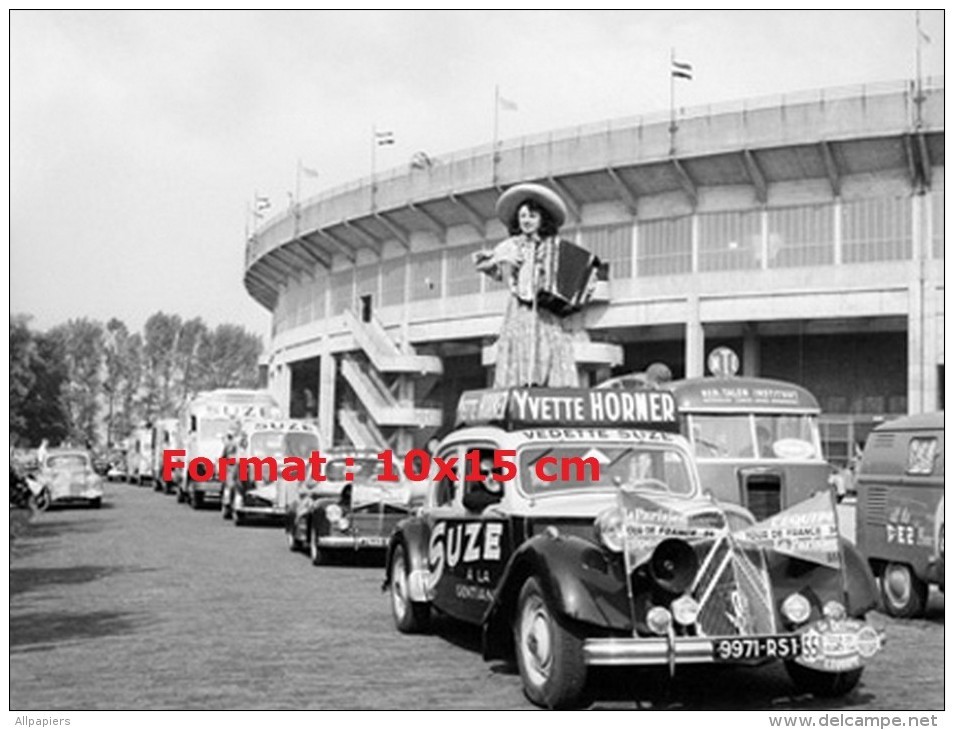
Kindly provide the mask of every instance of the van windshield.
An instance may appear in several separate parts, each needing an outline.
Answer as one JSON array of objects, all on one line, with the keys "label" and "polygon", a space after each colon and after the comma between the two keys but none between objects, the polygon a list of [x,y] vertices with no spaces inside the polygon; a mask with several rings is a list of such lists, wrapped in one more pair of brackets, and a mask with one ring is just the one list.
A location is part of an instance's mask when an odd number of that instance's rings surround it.
[{"label": "van windshield", "polygon": [[298,432],[290,433],[280,431],[252,433],[249,449],[251,455],[259,458],[270,456],[280,458],[291,456],[308,459],[314,451],[318,451],[318,440],[315,434]]},{"label": "van windshield", "polygon": [[203,440],[222,439],[228,431],[231,424],[231,419],[219,419],[205,418],[200,420],[198,430],[199,438]]},{"label": "van windshield", "polygon": [[801,460],[822,461],[817,416],[810,414],[745,414],[692,414],[688,416],[689,431],[688,436],[693,445],[695,456],[700,459],[729,460],[749,459],[754,460]]}]

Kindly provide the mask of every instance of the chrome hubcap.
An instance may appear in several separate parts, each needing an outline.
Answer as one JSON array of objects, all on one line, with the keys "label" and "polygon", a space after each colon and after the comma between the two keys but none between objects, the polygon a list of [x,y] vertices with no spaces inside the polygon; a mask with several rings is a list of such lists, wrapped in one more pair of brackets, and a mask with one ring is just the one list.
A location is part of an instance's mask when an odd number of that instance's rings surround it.
[{"label": "chrome hubcap", "polygon": [[549,677],[552,663],[552,638],[549,615],[539,598],[535,598],[526,605],[524,609],[521,624],[520,639],[521,649],[524,659],[524,665],[529,676],[537,683],[542,683]]},{"label": "chrome hubcap", "polygon": [[884,579],[886,592],[890,600],[897,605],[901,605],[905,604],[910,600],[912,589],[910,578],[907,570],[903,568],[891,567],[885,574]]},{"label": "chrome hubcap", "polygon": [[406,614],[407,610],[407,585],[402,555],[396,555],[393,561],[392,566],[391,587],[392,585],[392,603],[395,614],[398,619],[402,620]]}]

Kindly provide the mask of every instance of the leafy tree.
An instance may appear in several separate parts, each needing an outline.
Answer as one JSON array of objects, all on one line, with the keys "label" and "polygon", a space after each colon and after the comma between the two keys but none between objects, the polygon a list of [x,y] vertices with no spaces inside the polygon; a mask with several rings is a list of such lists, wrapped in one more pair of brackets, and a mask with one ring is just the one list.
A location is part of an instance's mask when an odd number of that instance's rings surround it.
[{"label": "leafy tree", "polygon": [[103,380],[101,372],[104,359],[104,329],[101,323],[83,318],[72,320],[51,330],[50,334],[62,350],[67,380],[60,393],[66,415],[69,439],[81,445],[98,443],[98,421]]},{"label": "leafy tree", "polygon": [[201,389],[224,388],[253,388],[257,386],[258,376],[258,360],[262,351],[261,338],[248,332],[242,327],[232,324],[221,324],[212,331],[207,340],[200,345],[198,353],[202,370]]},{"label": "leafy tree", "polygon": [[10,420],[11,438],[14,443],[26,446],[37,446],[44,437],[56,444],[68,435],[67,416],[64,410],[61,395],[66,379],[65,365],[62,351],[55,339],[43,334],[33,332],[29,326],[30,317],[26,315],[17,315],[11,318],[10,383]]},{"label": "leafy tree", "polygon": [[181,317],[177,315],[168,315],[160,311],[150,316],[145,323],[143,332],[144,378],[143,384],[145,388],[144,407],[146,419],[151,421],[173,412],[176,407],[174,395],[175,359],[182,323]]}]

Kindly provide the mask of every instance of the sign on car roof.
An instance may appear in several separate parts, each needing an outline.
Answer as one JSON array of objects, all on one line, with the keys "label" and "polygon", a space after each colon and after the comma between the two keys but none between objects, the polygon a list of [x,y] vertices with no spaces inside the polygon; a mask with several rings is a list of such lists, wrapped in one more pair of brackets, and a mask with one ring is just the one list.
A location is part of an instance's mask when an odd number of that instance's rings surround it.
[{"label": "sign on car roof", "polygon": [[678,431],[675,403],[672,393],[655,389],[639,390],[615,390],[556,388],[511,388],[467,391],[462,394],[457,409],[457,426],[470,425],[497,425],[509,430],[534,426],[613,426],[672,431]]}]

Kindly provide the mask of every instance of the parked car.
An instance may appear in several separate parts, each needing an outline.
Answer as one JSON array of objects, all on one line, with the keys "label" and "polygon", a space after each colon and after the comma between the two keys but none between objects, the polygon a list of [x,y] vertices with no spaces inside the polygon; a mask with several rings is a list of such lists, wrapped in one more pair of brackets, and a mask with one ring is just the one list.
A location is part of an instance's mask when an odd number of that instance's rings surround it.
[{"label": "parked car", "polygon": [[302,491],[301,497],[290,512],[285,526],[290,549],[297,550],[306,546],[313,563],[319,565],[334,555],[369,549],[384,550],[393,529],[401,519],[407,517],[411,510],[411,494],[407,483],[378,481],[382,465],[374,455],[355,452],[338,455],[328,461],[325,471],[326,481],[316,483]]},{"label": "parked car", "polygon": [[746,508],[703,494],[690,443],[679,433],[674,395],[668,391],[543,389],[472,391],[461,396],[457,428],[439,444],[434,458],[441,476],[432,482],[422,512],[399,523],[389,543],[385,581],[397,630],[408,633],[426,630],[432,611],[483,627],[485,658],[515,654],[526,696],[541,707],[570,707],[580,703],[591,666],[667,666],[677,679],[681,665],[703,663],[757,665],[781,659],[798,689],[822,695],[843,695],[858,684],[866,660],[880,650],[882,635],[863,620],[877,602],[877,589],[867,563],[837,532],[832,493],[827,489],[758,523]]},{"label": "parked car", "polygon": [[223,487],[222,502],[222,515],[227,519],[233,518],[236,525],[242,525],[251,519],[283,521],[288,507],[289,495],[296,490],[298,480],[286,480],[283,475],[286,457],[296,457],[306,462],[312,453],[319,451],[319,435],[316,427],[306,422],[256,419],[242,422],[237,437],[236,459],[274,459],[278,468],[272,474],[268,468],[263,468],[261,474],[257,476],[251,468],[243,475],[237,466],[229,469],[229,477]]},{"label": "parked car", "polygon": [[94,471],[90,452],[79,449],[56,449],[49,452],[44,459],[37,477],[41,489],[36,499],[36,507],[42,511],[53,505],[85,504],[98,509],[102,503],[103,493],[101,477]]},{"label": "parked car", "polygon": [[855,525],[857,545],[879,578],[884,609],[895,617],[915,617],[923,614],[927,601],[929,585],[934,584],[944,591],[944,413],[937,412],[906,417],[888,422],[874,429],[869,436],[859,464],[855,484],[858,496]]}]

